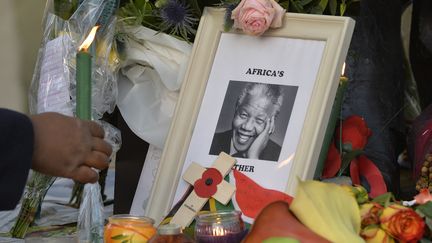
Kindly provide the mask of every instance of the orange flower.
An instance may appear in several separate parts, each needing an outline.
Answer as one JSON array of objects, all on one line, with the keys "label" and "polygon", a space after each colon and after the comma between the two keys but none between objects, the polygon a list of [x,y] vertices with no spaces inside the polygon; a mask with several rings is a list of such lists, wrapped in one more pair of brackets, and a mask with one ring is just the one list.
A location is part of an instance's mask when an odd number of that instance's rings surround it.
[{"label": "orange flower", "polygon": [[365,203],[360,206],[361,223],[362,227],[362,228],[369,225],[377,225],[380,223],[379,218],[380,214],[383,209],[384,208],[380,205],[376,203]]},{"label": "orange flower", "polygon": [[425,188],[421,190],[419,194],[417,194],[414,198],[417,204],[424,204],[428,202],[428,201],[432,201],[432,196],[429,191],[429,189]]},{"label": "orange flower", "polygon": [[348,117],[343,121],[342,126],[342,135],[340,135],[340,128],[337,128],[336,133],[336,138],[341,138],[343,144],[351,144],[352,150],[362,150],[366,145],[368,137],[371,135],[371,130],[368,128],[366,123],[362,117],[353,115]]},{"label": "orange flower", "polygon": [[370,243],[393,243],[396,241],[395,240],[377,225],[371,225],[361,230],[360,234],[365,241],[365,242]]},{"label": "orange flower", "polygon": [[395,238],[402,242],[415,242],[421,239],[423,235],[425,223],[421,217],[412,209],[398,204],[392,204],[384,209],[380,217],[381,225],[382,229]]}]

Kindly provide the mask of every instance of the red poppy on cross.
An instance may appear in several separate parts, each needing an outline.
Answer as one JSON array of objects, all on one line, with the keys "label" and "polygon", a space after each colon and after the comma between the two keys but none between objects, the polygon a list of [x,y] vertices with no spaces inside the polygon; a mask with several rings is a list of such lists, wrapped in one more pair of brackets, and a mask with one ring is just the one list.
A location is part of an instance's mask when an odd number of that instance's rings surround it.
[{"label": "red poppy on cross", "polygon": [[227,204],[230,200],[235,191],[235,186],[229,183],[223,179],[231,170],[236,161],[233,157],[223,152],[221,152],[211,168],[205,168],[194,162],[190,165],[183,175],[183,179],[194,186],[194,189],[181,206],[172,218],[170,223],[176,224],[182,226],[183,228],[188,226],[192,222],[194,217],[203,207],[210,197],[214,198],[222,204]]}]

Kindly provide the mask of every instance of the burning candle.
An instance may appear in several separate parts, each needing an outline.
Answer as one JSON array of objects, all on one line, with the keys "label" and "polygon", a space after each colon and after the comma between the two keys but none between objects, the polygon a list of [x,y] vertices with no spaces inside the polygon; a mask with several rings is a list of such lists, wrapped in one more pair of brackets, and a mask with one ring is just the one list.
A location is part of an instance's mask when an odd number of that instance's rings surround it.
[{"label": "burning candle", "polygon": [[104,243],[111,243],[134,242],[146,242],[152,237],[156,234],[156,228],[152,225],[154,224],[154,220],[150,218],[142,216],[135,216],[123,214],[115,215],[109,217],[109,223],[105,226],[104,239]]},{"label": "burning candle", "polygon": [[345,63],[344,61],[341,73],[340,82],[343,83],[347,81],[348,79],[345,75]]},{"label": "burning candle", "polygon": [[91,120],[91,73],[92,75],[91,66],[92,64],[91,59],[91,55],[88,50],[90,46],[94,39],[98,26],[94,26],[87,37],[81,45],[77,53],[76,58],[76,111],[77,117],[87,120]]},{"label": "burning candle", "polygon": [[240,242],[245,236],[247,232],[244,227],[244,223],[241,218],[241,212],[237,211],[219,211],[215,212],[203,213],[197,215],[196,219],[195,232],[195,238],[198,243],[225,243]]}]

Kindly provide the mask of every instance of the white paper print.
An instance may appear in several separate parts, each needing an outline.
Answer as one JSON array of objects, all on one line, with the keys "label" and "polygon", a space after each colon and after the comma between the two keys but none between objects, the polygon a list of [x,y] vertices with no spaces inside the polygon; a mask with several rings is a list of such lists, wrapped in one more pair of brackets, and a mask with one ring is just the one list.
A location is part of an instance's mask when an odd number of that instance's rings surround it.
[{"label": "white paper print", "polygon": [[[285,125],[283,129],[275,132],[282,136],[278,138],[281,147],[278,159],[259,159],[237,158],[237,164],[248,170],[242,172],[264,188],[285,191],[286,186],[292,165],[291,161],[294,156],[303,126],[309,102],[317,76],[326,42],[324,41],[297,39],[281,37],[256,37],[227,33],[222,33],[221,37],[200,109],[184,163],[182,175],[192,161],[208,168],[218,156],[209,154],[213,139],[218,132],[218,121],[225,119],[229,127],[233,124],[233,115],[229,116],[223,108],[227,100],[231,99],[233,111],[239,93],[230,98],[234,86],[239,84],[256,83],[272,84],[283,88],[286,93],[292,98],[290,106],[286,108],[281,113],[289,110],[289,115],[285,120]],[[174,200],[173,205],[177,203],[187,189],[187,183],[180,179]],[[230,181],[235,182],[231,173]],[[251,219],[244,219],[251,224]],[[270,138],[276,138],[274,133]],[[284,97],[285,101],[290,97]]]},{"label": "white paper print", "polygon": [[70,45],[69,37],[65,36],[61,36],[48,42],[45,47],[42,59],[38,94],[37,111],[38,113],[47,112],[58,112],[72,117],[73,113],[70,102],[70,88],[69,75],[65,61],[66,47]]}]

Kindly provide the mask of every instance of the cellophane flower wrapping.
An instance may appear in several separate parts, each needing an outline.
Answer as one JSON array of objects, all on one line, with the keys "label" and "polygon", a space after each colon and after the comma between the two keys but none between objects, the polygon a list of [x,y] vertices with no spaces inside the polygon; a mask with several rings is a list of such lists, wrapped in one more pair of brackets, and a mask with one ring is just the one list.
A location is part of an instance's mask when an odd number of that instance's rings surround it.
[{"label": "cellophane flower wrapping", "polygon": [[[98,182],[91,184],[86,184],[83,191],[82,200],[79,211],[77,229],[78,227],[78,238],[79,242],[89,242],[94,243],[103,242],[104,224],[104,211],[103,202],[101,194],[101,190],[100,186]],[[114,155],[116,151],[120,148],[121,142],[121,138],[119,130],[105,122],[100,123],[104,129],[106,133],[105,140],[112,145]]]},{"label": "cellophane flower wrapping", "polygon": [[[100,18],[105,10],[108,1],[100,0],[86,0],[82,1],[74,0],[47,0],[42,24],[43,28],[43,34],[29,91],[29,106],[31,115],[46,112],[55,112],[74,117],[76,102],[76,83],[75,78],[76,66],[75,57],[79,46],[95,25],[102,25],[94,43],[90,49],[93,57],[92,72],[92,116],[94,121],[100,119],[105,112],[112,112],[115,106],[117,94],[117,75],[119,61],[116,55],[115,47],[112,46],[116,22],[114,17],[108,19],[104,18],[102,23]],[[46,193],[56,178],[32,171],[31,175],[25,189],[21,209],[16,222],[11,231],[12,236],[23,239],[29,227],[33,222],[36,214]],[[120,146],[120,135],[116,128],[111,128],[105,132],[107,138],[118,137],[115,144],[108,140],[115,148]]]}]

